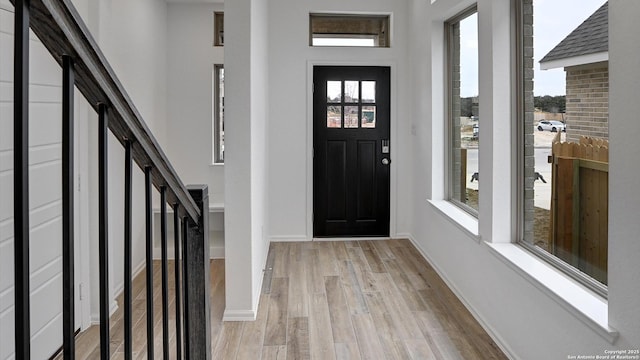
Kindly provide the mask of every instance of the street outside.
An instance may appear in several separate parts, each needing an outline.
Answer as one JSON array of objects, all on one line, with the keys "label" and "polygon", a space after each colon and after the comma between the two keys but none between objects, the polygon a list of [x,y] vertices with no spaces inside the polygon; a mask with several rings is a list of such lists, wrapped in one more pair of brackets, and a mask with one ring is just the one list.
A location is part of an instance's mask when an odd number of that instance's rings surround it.
[{"label": "street outside", "polygon": [[[550,209],[551,191],[551,164],[548,163],[548,158],[551,154],[551,144],[557,133],[545,131],[544,132],[535,130],[534,137],[535,170],[545,179],[546,183],[544,183],[540,180],[536,180],[534,184],[534,190],[535,196],[534,203],[536,207],[548,210]],[[478,148],[467,148],[467,188],[477,190],[478,186],[480,180],[471,182],[472,176],[475,172],[479,172],[478,167]],[[561,139],[564,140],[564,135],[563,133]]]}]

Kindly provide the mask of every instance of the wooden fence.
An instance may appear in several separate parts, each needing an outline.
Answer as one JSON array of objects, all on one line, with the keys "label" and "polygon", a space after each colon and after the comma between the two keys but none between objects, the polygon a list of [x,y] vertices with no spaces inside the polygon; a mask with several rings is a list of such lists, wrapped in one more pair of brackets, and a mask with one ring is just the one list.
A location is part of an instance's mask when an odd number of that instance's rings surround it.
[{"label": "wooden fence", "polygon": [[552,245],[551,250],[553,254],[604,284],[607,283],[608,229],[608,140],[584,137],[577,143],[554,143],[552,150],[552,195],[550,237]]}]

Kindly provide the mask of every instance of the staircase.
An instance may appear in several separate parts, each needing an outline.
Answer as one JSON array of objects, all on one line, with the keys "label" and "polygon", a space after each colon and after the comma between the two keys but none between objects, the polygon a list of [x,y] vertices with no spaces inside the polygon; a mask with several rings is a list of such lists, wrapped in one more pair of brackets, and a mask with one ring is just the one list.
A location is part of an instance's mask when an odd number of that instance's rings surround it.
[{"label": "staircase", "polygon": [[[156,310],[153,303],[154,287],[146,286],[146,336],[148,360],[154,357],[154,311],[160,310],[162,322],[162,358],[211,359],[209,315],[209,234],[208,226],[209,206],[207,185],[184,185],[141,116],[70,0],[10,0],[14,8],[13,50],[13,166],[11,170],[13,179],[13,280],[7,272],[0,273],[2,283],[12,281],[13,298],[11,304],[4,313],[2,328],[10,327],[5,319],[13,318],[13,344],[5,337],[2,342],[0,358],[32,359],[43,354],[33,355],[33,350],[42,348],[39,328],[32,327],[33,299],[41,294],[32,290],[33,270],[30,266],[31,257],[44,249],[32,247],[31,236],[35,232],[31,223],[30,201],[33,190],[29,185],[33,171],[30,167],[30,98],[29,35],[32,30],[62,70],[61,120],[61,181],[49,181],[54,184],[61,182],[61,234],[50,234],[53,239],[59,238],[62,255],[61,285],[62,341],[59,345],[64,359],[75,359],[76,329],[75,309],[77,268],[75,251],[77,238],[74,221],[79,210],[75,205],[74,181],[77,177],[74,161],[77,150],[73,147],[79,135],[74,133],[74,91],[78,90],[95,111],[98,133],[97,139],[87,139],[98,144],[98,183],[97,188],[98,216],[97,235],[98,243],[100,359],[111,358],[110,320],[112,299],[109,287],[110,278],[109,241],[115,238],[122,242],[124,250],[124,283],[122,307],[124,330],[123,340],[125,360],[133,358],[133,277],[132,250],[136,240],[132,234],[133,202],[133,178],[136,171],[144,173],[145,284],[153,284],[153,189],[160,194],[161,284],[161,308]],[[109,132],[116,138],[124,149],[124,180],[124,235],[109,237]],[[175,318],[175,353],[170,353],[169,338],[169,317]],[[168,213],[172,213],[173,238],[167,240]],[[169,299],[169,276],[176,288]],[[173,241],[174,254],[168,254],[168,241]],[[169,314],[170,301],[175,301],[175,313]],[[176,266],[167,266],[170,257],[176,260]]]}]

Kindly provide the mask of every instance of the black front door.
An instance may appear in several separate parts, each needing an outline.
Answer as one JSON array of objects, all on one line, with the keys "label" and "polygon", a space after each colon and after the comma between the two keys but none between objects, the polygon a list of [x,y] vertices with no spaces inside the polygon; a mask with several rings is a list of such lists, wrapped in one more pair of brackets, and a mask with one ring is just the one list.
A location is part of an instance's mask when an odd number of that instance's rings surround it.
[{"label": "black front door", "polygon": [[390,69],[386,67],[338,67],[316,66],[314,70],[314,178],[314,237],[389,236],[390,178]]}]

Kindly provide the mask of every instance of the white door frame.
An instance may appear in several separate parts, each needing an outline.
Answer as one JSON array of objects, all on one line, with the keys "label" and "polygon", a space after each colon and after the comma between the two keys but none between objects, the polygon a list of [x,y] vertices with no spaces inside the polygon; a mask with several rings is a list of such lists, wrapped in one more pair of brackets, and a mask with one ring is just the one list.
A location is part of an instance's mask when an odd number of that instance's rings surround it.
[{"label": "white door frame", "polygon": [[[392,149],[397,145],[397,65],[396,61],[345,61],[323,60],[307,60],[307,120],[306,124],[307,132],[307,158],[306,181],[307,190],[306,205],[307,220],[306,227],[306,236],[308,241],[314,240],[313,237],[313,72],[314,66],[384,66],[390,68],[390,136],[392,153],[399,154]],[[396,220],[397,214],[397,166],[392,165],[390,171],[390,219],[389,236],[392,238],[397,235],[397,224]]]}]

